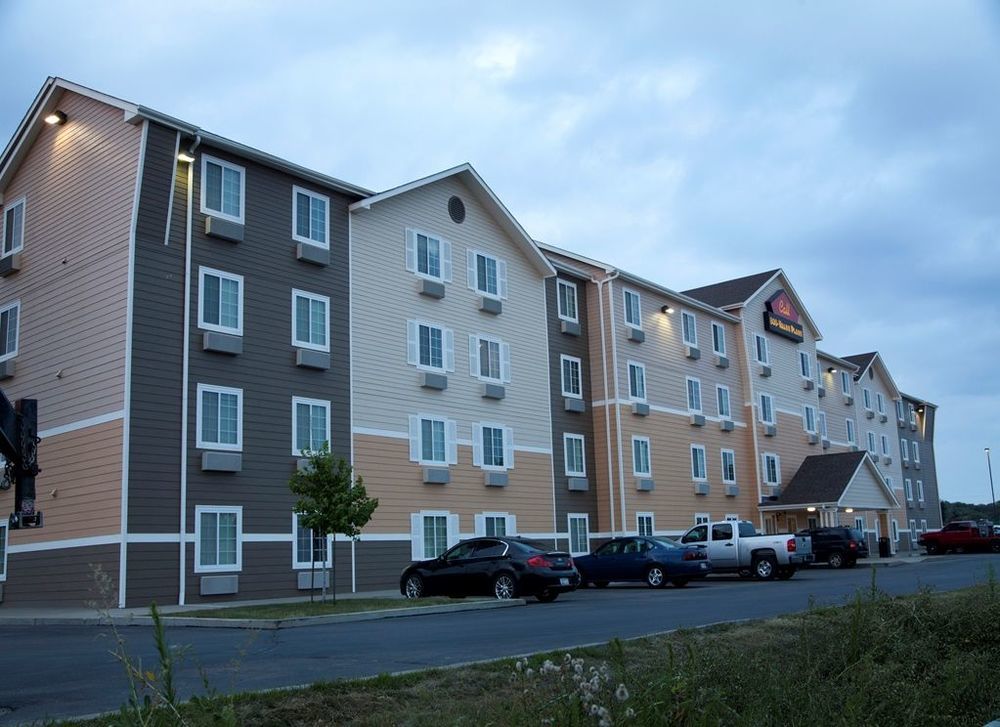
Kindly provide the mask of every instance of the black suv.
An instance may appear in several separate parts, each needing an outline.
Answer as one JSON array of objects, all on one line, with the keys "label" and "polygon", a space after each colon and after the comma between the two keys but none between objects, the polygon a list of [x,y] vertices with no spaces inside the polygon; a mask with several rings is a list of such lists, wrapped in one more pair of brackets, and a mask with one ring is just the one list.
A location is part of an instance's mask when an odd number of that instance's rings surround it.
[{"label": "black suv", "polygon": [[815,562],[827,562],[831,568],[854,567],[858,558],[868,558],[868,549],[864,536],[860,530],[847,527],[822,527],[802,530],[796,534],[810,536]]}]

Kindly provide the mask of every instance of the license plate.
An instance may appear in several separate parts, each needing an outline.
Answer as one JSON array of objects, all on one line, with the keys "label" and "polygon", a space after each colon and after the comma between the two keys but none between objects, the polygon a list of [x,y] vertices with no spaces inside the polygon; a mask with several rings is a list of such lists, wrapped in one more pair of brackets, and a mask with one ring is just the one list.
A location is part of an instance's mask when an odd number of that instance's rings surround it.
[{"label": "license plate", "polygon": [[560,578],[560,585],[569,585],[571,579],[567,578]]}]

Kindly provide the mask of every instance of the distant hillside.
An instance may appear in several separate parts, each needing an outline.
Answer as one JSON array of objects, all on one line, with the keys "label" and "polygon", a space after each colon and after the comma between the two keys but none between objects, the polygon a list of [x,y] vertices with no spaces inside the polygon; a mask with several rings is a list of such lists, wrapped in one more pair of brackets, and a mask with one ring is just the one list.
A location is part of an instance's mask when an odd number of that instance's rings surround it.
[{"label": "distant hillside", "polygon": [[993,520],[993,507],[989,504],[972,504],[961,502],[950,502],[941,500],[943,520],[946,523],[953,520]]}]

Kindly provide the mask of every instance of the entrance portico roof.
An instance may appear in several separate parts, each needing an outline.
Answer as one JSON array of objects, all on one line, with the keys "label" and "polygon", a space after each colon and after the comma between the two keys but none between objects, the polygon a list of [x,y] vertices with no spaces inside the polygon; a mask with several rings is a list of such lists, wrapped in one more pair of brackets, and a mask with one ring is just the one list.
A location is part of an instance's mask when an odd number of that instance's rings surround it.
[{"label": "entrance portico roof", "polygon": [[760,511],[776,511],[814,507],[818,509],[851,509],[862,511],[897,509],[901,507],[892,490],[866,451],[809,456],[804,460],[796,473],[777,499],[761,503]]}]

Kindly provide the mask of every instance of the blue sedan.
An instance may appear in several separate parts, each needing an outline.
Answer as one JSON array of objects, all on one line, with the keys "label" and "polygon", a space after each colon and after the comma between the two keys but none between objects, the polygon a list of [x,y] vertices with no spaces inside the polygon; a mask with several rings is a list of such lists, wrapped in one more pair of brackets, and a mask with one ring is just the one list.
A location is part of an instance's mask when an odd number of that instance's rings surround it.
[{"label": "blue sedan", "polygon": [[607,542],[590,555],[573,559],[581,577],[581,586],[591,583],[600,588],[607,586],[611,581],[644,581],[652,588],[662,588],[668,581],[676,587],[683,587],[692,579],[703,578],[711,572],[711,564],[704,549],[696,546],[684,546],[666,538],[646,537],[621,537]]}]

